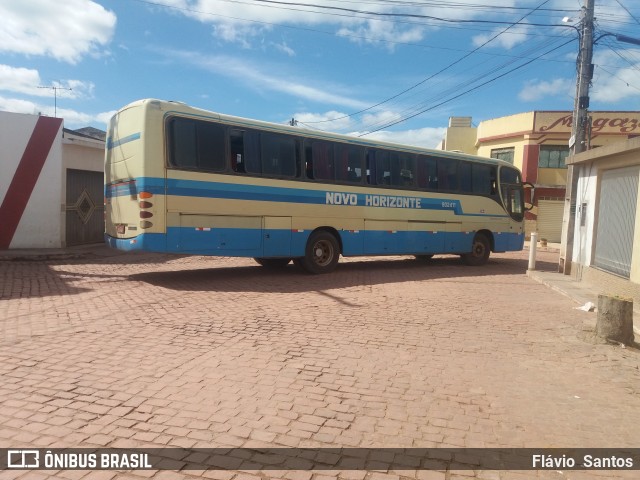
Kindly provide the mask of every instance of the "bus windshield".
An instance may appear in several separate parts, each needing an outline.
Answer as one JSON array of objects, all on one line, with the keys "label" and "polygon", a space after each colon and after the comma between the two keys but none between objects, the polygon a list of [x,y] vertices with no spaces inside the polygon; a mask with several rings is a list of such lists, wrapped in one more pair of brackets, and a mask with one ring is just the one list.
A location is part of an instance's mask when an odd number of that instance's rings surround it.
[{"label": "bus windshield", "polygon": [[507,211],[512,218],[517,221],[522,221],[524,217],[524,197],[523,186],[521,181],[520,172],[514,168],[503,166],[500,171],[500,188],[504,206]]}]

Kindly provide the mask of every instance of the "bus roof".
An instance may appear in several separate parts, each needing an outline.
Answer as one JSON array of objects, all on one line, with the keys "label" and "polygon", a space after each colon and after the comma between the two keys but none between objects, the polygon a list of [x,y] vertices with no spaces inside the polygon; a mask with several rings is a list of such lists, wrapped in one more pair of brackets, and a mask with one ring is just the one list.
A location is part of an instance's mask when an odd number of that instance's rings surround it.
[{"label": "bus roof", "polygon": [[348,135],[324,131],[307,129],[286,125],[223,114],[191,106],[183,102],[161,100],[149,98],[135,101],[121,108],[119,112],[133,107],[153,104],[167,113],[164,114],[174,113],[218,120],[222,123],[249,128],[256,128],[303,137],[331,141],[338,141],[366,147],[391,149],[405,151],[411,153],[437,156],[510,167],[516,169],[514,165],[502,160],[492,158],[477,156],[459,152],[447,151],[396,143],[361,138]]}]

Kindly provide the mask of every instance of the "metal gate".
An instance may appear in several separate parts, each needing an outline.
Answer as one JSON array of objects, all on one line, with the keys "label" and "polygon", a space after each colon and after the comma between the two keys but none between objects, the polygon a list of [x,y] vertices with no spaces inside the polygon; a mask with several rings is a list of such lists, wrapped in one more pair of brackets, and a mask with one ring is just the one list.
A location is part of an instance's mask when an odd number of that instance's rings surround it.
[{"label": "metal gate", "polygon": [[601,182],[597,232],[594,265],[602,269],[629,278],[630,274],[636,213],[636,206],[638,191],[640,168],[636,167],[611,170],[603,173]]},{"label": "metal gate", "polygon": [[562,227],[564,211],[564,201],[550,200],[539,200],[538,203],[537,228],[539,239],[545,239],[549,242],[559,243],[561,241]]},{"label": "metal gate", "polygon": [[101,172],[67,169],[66,180],[66,237],[65,242],[67,246],[102,242],[104,231],[104,200],[103,173]]}]

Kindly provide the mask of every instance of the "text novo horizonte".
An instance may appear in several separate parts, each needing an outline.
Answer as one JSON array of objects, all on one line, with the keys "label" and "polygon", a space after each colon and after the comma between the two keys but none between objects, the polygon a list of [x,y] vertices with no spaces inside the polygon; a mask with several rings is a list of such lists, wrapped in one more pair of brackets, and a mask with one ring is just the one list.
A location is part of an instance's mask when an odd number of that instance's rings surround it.
[{"label": "text novo horizonte", "polygon": [[336,192],[326,192],[326,205],[348,205],[355,206],[360,205],[378,207],[401,208],[422,208],[421,202],[421,198],[415,197],[410,197],[383,195],[364,195],[364,202],[359,202],[358,195],[354,193]]}]

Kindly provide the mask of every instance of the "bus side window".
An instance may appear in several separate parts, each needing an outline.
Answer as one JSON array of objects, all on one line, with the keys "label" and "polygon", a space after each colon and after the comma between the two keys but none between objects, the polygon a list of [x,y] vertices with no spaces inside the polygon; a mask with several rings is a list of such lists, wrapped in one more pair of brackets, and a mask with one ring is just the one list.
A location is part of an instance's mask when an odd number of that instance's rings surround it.
[{"label": "bus side window", "polygon": [[472,164],[472,191],[474,194],[485,195],[491,195],[492,188],[491,169],[490,165]]},{"label": "bus side window", "polygon": [[178,117],[174,117],[169,123],[170,135],[170,162],[173,166],[208,171],[221,171],[225,169],[225,128],[221,125],[210,122]]},{"label": "bus side window", "polygon": [[330,143],[316,140],[311,142],[313,171],[313,178],[321,180],[335,180],[334,163],[334,156],[333,145]]},{"label": "bus side window", "polygon": [[197,155],[196,126],[195,121],[189,119],[179,118],[172,118],[169,124],[170,136],[170,162],[173,166],[180,167],[193,168],[197,167]]},{"label": "bus side window", "polygon": [[418,187],[427,190],[438,190],[437,160],[431,157],[419,156],[417,164],[417,173]]},{"label": "bus side window", "polygon": [[244,132],[240,130],[236,130],[232,129],[230,132],[230,153],[231,167],[234,172],[241,173],[245,173],[244,154]]},{"label": "bus side window", "polygon": [[222,125],[204,121],[198,122],[197,131],[198,168],[202,170],[215,171],[221,171],[226,169],[225,148],[226,131]]},{"label": "bus side window", "polygon": [[361,183],[362,179],[363,163],[364,155],[363,157],[364,150],[360,147],[347,144],[337,143],[335,146],[334,156],[336,165],[336,180],[344,181],[352,183]]},{"label": "bus side window", "polygon": [[375,153],[375,169],[376,167],[375,183],[378,185],[391,185],[391,177],[390,156],[388,151],[382,150],[376,150]]},{"label": "bus side window", "polygon": [[375,159],[375,150],[367,150],[366,155],[366,183],[371,185],[375,183],[376,170]]},{"label": "bus side window", "polygon": [[458,170],[459,174],[459,187],[461,192],[466,193],[472,193],[473,190],[472,185],[472,164],[466,162],[460,161]]},{"label": "bus side window", "polygon": [[494,196],[498,194],[497,183],[497,168],[495,167],[491,167],[490,176],[491,188],[490,195]]},{"label": "bus side window", "polygon": [[415,186],[415,156],[410,154],[399,152],[395,152],[390,154],[391,180],[391,184],[395,186],[407,187],[411,187]]},{"label": "bus side window", "polygon": [[303,150],[305,178],[310,179],[314,179],[313,171],[313,167],[312,142],[309,140],[304,140],[303,145]]},{"label": "bus side window", "polygon": [[283,177],[296,177],[296,140],[293,136],[265,133],[261,133],[261,156],[262,174]]},{"label": "bus side window", "polygon": [[442,190],[454,191],[458,189],[458,180],[457,175],[458,161],[453,159],[441,158],[438,161],[438,172],[439,188]]}]

